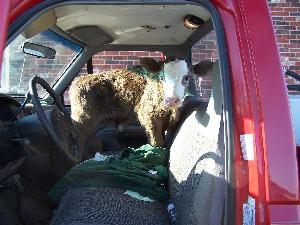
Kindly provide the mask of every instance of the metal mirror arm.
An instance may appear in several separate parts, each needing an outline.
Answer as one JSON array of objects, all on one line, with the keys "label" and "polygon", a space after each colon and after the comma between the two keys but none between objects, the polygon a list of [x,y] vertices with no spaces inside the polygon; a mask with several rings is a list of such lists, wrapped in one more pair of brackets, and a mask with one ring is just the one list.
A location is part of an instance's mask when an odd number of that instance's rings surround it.
[{"label": "metal mirror arm", "polygon": [[[282,68],[284,69],[284,74],[291,77],[300,82],[300,75],[290,70],[289,71],[286,67]],[[299,84],[295,84],[293,85],[287,85],[287,89],[290,91],[300,91],[300,86]]]}]

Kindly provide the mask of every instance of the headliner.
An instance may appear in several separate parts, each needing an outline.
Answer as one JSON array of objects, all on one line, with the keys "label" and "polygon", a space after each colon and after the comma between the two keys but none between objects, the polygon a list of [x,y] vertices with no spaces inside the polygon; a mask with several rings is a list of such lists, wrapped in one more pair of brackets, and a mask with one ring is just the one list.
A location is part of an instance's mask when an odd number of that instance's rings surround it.
[{"label": "headliner", "polygon": [[[210,18],[209,12],[205,9],[196,5],[184,4],[186,5],[73,5],[58,7],[55,10],[55,14],[57,19],[56,25],[61,29],[67,32],[69,32],[79,27],[88,27],[93,26],[99,28],[100,32],[98,33],[106,34],[109,38],[104,40],[110,40],[110,45],[179,45],[184,43],[195,31],[185,28],[183,24],[183,19],[186,15],[191,14],[199,17],[207,22]],[[92,31],[87,35],[93,35]],[[97,38],[96,36],[91,39]]]}]

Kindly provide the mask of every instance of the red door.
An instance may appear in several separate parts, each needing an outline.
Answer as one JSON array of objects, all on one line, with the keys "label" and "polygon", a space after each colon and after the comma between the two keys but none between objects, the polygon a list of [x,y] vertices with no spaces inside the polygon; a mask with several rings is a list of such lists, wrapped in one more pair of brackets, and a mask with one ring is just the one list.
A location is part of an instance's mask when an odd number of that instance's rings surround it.
[{"label": "red door", "polygon": [[[13,22],[17,17],[30,8],[37,4],[41,2],[43,0],[0,0],[0,52],[0,65],[3,65],[2,64],[3,48],[4,49],[7,36],[7,30],[8,24]],[[1,71],[1,66],[0,67],[0,73]]]}]

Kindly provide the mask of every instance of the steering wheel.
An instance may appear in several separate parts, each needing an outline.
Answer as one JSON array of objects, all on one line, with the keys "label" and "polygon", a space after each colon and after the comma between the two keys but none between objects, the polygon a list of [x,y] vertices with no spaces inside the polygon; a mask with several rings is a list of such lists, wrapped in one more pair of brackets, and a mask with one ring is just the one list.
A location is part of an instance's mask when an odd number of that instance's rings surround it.
[{"label": "steering wheel", "polygon": [[36,111],[38,117],[42,125],[51,137],[59,149],[61,151],[70,159],[75,162],[80,162],[81,155],[79,149],[75,132],[68,131],[69,133],[67,134],[72,143],[71,145],[69,144],[66,145],[62,140],[57,130],[54,126],[52,121],[49,121],[41,105],[37,90],[37,84],[38,84],[47,91],[48,94],[52,97],[62,116],[65,121],[72,126],[72,131],[76,131],[72,124],[72,121],[70,116],[54,91],[46,81],[40,77],[36,76],[30,80],[29,87],[29,91],[31,95],[32,102]]}]

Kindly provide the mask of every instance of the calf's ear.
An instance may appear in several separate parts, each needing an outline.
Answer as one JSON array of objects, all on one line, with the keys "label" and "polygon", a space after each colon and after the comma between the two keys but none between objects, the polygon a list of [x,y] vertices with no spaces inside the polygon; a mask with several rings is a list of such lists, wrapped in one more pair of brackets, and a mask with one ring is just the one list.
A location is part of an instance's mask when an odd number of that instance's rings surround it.
[{"label": "calf's ear", "polygon": [[191,72],[198,76],[203,76],[208,75],[206,74],[210,71],[212,71],[213,66],[214,62],[209,61],[205,60],[207,61],[202,61],[195,65],[192,65],[190,69]]},{"label": "calf's ear", "polygon": [[151,58],[145,57],[144,58],[140,58],[140,63],[143,68],[148,72],[155,73],[160,72],[162,69],[163,64],[159,62],[158,63],[155,59]]}]

